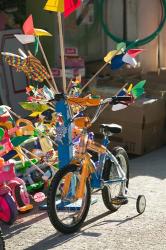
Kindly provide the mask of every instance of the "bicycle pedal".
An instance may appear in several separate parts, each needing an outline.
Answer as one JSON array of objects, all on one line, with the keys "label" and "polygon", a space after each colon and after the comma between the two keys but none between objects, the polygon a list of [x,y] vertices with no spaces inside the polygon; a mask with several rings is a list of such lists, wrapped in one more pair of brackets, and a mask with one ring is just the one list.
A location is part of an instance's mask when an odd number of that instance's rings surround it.
[{"label": "bicycle pedal", "polygon": [[111,199],[112,204],[115,205],[126,205],[128,202],[128,198],[126,197],[118,197]]}]

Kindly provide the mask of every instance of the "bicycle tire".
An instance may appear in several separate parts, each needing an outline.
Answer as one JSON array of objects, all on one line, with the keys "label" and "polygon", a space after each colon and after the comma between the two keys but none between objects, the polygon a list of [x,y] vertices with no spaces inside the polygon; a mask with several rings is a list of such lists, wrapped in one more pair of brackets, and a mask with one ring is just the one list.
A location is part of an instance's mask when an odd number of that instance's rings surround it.
[{"label": "bicycle tire", "polygon": [[[117,211],[120,207],[122,205],[116,205],[112,203],[112,192],[108,186],[104,186],[104,187],[102,190],[102,197],[104,204],[108,210],[112,211],[113,212]],[[119,147],[115,147],[112,152],[113,154],[118,160],[118,162],[121,156],[124,159],[125,163],[126,170],[125,171],[127,180],[126,185],[127,189],[128,188],[129,182],[129,161],[128,156],[126,152],[123,148]],[[106,181],[110,179],[111,172],[113,172],[113,162],[110,161],[112,160],[107,160],[105,163],[103,171],[103,177],[102,177],[104,181]],[[121,166],[124,171],[124,165],[123,167],[121,163]],[[122,185],[121,183],[120,185]],[[120,190],[119,191],[120,193]]]},{"label": "bicycle tire", "polygon": [[[24,201],[22,196],[21,195],[21,186],[23,185],[17,185],[14,190],[14,191],[16,202],[19,208],[22,207],[27,206],[25,205],[30,204],[30,202],[29,195],[27,191],[24,190],[25,193],[26,192],[26,194],[24,193],[24,197],[25,199],[25,195],[29,197],[26,197],[26,202]],[[31,211],[29,210],[25,211],[27,212]]]},{"label": "bicycle tire", "polygon": [[62,233],[67,234],[73,233],[77,231],[81,226],[86,218],[87,215],[89,210],[91,198],[91,193],[89,180],[86,181],[86,189],[85,204],[78,221],[73,225],[67,225],[62,222],[58,217],[56,206],[56,202],[55,198],[56,194],[58,191],[58,187],[63,178],[68,174],[71,173],[74,175],[74,172],[78,171],[78,166],[71,164],[73,165],[69,165],[62,169],[58,170],[51,182],[48,192],[47,200],[48,214],[50,220],[55,229],[56,229]]},{"label": "bicycle tire", "polygon": [[0,250],[5,250],[5,244],[2,232],[0,229]]},{"label": "bicycle tire", "polygon": [[[1,220],[5,223],[9,225],[12,225],[16,219],[17,215],[17,207],[13,198],[10,194],[5,194],[2,198],[1,196],[1,200],[3,197],[5,204],[5,206],[7,206],[9,210],[8,211],[10,214],[8,219],[4,218],[6,219],[4,221],[1,217]],[[6,209],[3,208],[2,209],[1,213],[3,210],[4,209],[4,212],[7,212]]]}]

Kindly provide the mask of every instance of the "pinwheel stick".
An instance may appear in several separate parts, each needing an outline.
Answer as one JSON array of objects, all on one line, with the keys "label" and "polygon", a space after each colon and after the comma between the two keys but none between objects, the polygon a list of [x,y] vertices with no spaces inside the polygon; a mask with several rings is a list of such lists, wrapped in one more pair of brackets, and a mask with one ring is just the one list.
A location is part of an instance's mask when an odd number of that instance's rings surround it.
[{"label": "pinwheel stick", "polygon": [[62,24],[61,13],[59,12],[57,13],[58,17],[58,23],[59,29],[60,45],[61,56],[62,72],[63,86],[63,90],[65,94],[66,92],[66,82],[65,67],[64,52],[64,42],[62,28]]},{"label": "pinwheel stick", "polygon": [[[38,156],[34,154],[28,150],[23,147],[21,147],[24,152],[30,155],[35,158],[38,158],[36,159],[41,160],[41,157]],[[54,168],[54,166],[48,162],[44,160],[42,161],[49,166],[49,167]],[[36,166],[36,165],[35,164],[35,166]],[[39,167],[38,166],[38,168],[39,168]]]},{"label": "pinwheel stick", "polygon": [[[37,165],[33,163],[31,159],[29,159],[27,155],[22,152],[18,152],[23,156],[24,156],[26,160],[30,161],[30,162],[43,176],[45,174],[44,171],[41,170]],[[23,149],[22,146],[21,148]],[[25,150],[24,149],[24,151],[25,151]]]},{"label": "pinwheel stick", "polygon": [[[94,76],[85,84],[81,90],[82,91],[90,84],[101,71],[109,64],[109,61],[105,63],[95,74],[96,75],[92,75]],[[119,48],[121,49],[117,50],[112,58],[112,59],[117,55],[119,55],[117,54],[123,50],[123,48]]]},{"label": "pinwheel stick", "polygon": [[[39,130],[37,130],[41,136],[42,136],[48,139],[56,146],[57,146],[57,145],[54,140],[53,140],[48,136],[43,133]],[[14,112],[10,109],[6,108],[9,112],[10,113],[16,117],[16,118],[20,119],[22,117],[20,116]],[[35,126],[31,126],[35,129],[37,128]]]},{"label": "pinwheel stick", "polygon": [[[39,46],[44,59],[48,69],[50,75],[52,80],[53,86],[57,94],[58,93],[59,93],[57,86],[52,73],[51,69],[49,64],[45,53],[41,43],[39,39]],[[50,83],[49,84],[50,86]]]}]

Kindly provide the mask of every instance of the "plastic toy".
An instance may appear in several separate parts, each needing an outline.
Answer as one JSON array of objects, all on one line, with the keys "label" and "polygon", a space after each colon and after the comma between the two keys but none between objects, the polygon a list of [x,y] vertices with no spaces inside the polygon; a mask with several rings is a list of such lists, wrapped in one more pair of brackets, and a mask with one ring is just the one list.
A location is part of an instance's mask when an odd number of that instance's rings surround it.
[{"label": "plastic toy", "polygon": [[30,204],[29,194],[27,192],[24,181],[16,176],[14,169],[14,165],[13,163],[5,162],[1,157],[0,174],[1,191],[2,193],[2,190],[6,188],[10,191],[19,212],[25,212],[30,210],[34,207]]}]

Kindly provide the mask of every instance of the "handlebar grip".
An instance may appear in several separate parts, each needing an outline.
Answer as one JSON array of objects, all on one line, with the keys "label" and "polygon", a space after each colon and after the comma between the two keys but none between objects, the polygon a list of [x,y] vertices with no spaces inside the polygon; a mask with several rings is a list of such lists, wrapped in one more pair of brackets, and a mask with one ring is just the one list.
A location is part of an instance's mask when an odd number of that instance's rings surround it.
[{"label": "handlebar grip", "polygon": [[111,104],[117,104],[121,102],[127,102],[125,103],[130,102],[134,101],[133,100],[133,97],[129,95],[130,96],[116,96],[112,97],[112,101]]}]

